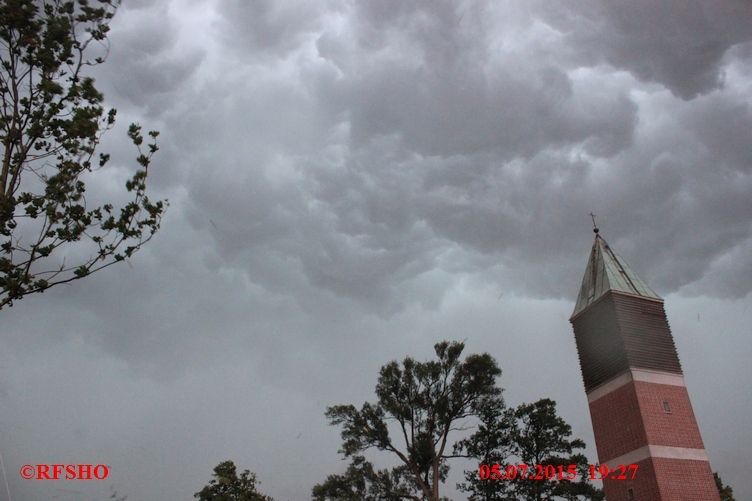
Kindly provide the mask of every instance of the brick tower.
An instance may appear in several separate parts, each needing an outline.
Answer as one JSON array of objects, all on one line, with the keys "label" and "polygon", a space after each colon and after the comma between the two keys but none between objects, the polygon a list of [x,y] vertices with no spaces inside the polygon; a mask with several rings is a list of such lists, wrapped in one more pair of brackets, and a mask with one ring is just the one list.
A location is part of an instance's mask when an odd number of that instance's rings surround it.
[{"label": "brick tower", "polygon": [[609,246],[595,228],[596,235],[574,311],[571,318],[594,431],[599,462],[613,468],[622,465],[638,464],[633,481],[629,471],[625,480],[605,478],[603,482],[606,501],[720,501],[719,496],[686,388],[681,368],[661,298],[647,286]]}]

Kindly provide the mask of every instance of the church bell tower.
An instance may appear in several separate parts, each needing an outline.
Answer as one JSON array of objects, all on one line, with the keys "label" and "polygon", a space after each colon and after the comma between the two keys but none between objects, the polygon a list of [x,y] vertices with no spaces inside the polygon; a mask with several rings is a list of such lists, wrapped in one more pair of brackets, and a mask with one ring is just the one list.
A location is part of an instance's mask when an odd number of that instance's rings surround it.
[{"label": "church bell tower", "polygon": [[637,465],[637,470],[628,472],[626,480],[612,479],[610,474],[603,479],[606,501],[721,501],[692,408],[678,357],[661,298],[611,249],[595,228],[596,234],[574,311],[571,317],[583,379],[589,405],[599,461],[620,473],[617,465]]}]

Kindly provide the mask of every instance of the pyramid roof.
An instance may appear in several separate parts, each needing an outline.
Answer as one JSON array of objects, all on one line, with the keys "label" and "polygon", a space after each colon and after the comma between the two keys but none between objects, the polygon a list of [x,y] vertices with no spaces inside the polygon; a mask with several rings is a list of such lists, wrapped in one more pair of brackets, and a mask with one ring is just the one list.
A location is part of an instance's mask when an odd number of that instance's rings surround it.
[{"label": "pyramid roof", "polygon": [[597,232],[595,239],[572,317],[578,314],[609,291],[620,292],[663,301],[631,268],[608,244]]}]

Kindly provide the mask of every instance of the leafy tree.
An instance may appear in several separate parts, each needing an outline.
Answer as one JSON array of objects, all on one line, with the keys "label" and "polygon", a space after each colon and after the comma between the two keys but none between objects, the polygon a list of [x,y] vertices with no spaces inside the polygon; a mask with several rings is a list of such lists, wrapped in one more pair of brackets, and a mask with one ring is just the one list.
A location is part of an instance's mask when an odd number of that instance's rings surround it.
[{"label": "leafy tree", "polygon": [[[464,456],[476,459],[479,465],[502,465],[511,464],[515,450],[513,439],[513,432],[516,428],[516,420],[513,409],[507,409],[503,399],[497,398],[484,399],[480,407],[478,416],[480,421],[476,432],[468,438],[460,441],[455,446],[455,453],[459,455],[464,451]],[[457,485],[460,490],[472,493],[468,501],[504,501],[516,499],[513,495],[514,489],[510,482],[481,480],[478,469],[464,472],[467,483]]]},{"label": "leafy tree", "polygon": [[0,309],[31,293],[42,292],[51,286],[79,279],[129,257],[151,238],[160,225],[166,201],[150,202],[145,193],[148,167],[152,156],[157,150],[156,142],[157,132],[149,132],[152,142],[146,145],[139,125],[131,124],[128,135],[138,150],[136,173],[124,184],[130,201],[118,210],[110,202],[95,208],[87,205],[85,180],[88,174],[105,166],[109,159],[109,154],[94,155],[104,133],[114,126],[116,111],[112,109],[105,113],[102,94],[96,89],[93,78],[83,75],[86,68],[104,63],[108,49],[107,38],[110,22],[122,0],[1,0],[0,7],[0,137],[3,149],[0,179]]},{"label": "leafy tree", "polygon": [[725,486],[722,481],[721,477],[719,476],[717,472],[714,472],[714,479],[720,495],[721,501],[736,501],[733,495],[733,489],[729,486]]},{"label": "leafy tree", "polygon": [[525,499],[545,500],[560,497],[573,500],[588,499],[598,495],[595,488],[586,480],[589,474],[588,459],[582,454],[573,454],[573,449],[585,449],[585,443],[579,439],[570,440],[571,428],[563,419],[556,414],[556,403],[549,399],[542,399],[533,404],[523,404],[516,409],[515,413],[519,426],[514,430],[515,453],[524,464],[545,466],[550,465],[555,467],[562,466],[566,472],[568,465],[576,465],[579,481],[561,480],[529,481],[517,481],[518,489]]},{"label": "leafy tree", "polygon": [[354,456],[344,475],[330,475],[324,483],[315,486],[312,493],[314,501],[398,501],[414,499],[414,488],[410,483],[410,474],[405,465],[389,470],[385,469],[376,471],[371,463],[362,456]]},{"label": "leafy tree", "polygon": [[[477,432],[457,445],[477,459],[480,464],[501,464],[502,473],[506,473],[506,465],[524,464],[528,466],[526,477],[536,474],[536,465],[543,467],[552,466],[557,470],[554,479],[534,480],[517,477],[512,480],[481,480],[477,470],[465,471],[467,483],[457,486],[470,494],[471,501],[530,500],[536,501],[557,499],[576,500],[603,500],[603,493],[588,481],[589,471],[587,458],[582,454],[573,452],[586,446],[580,439],[570,440],[571,428],[556,412],[556,403],[549,399],[542,399],[532,404],[523,404],[514,410],[493,412],[493,407],[481,416],[482,422]],[[571,475],[571,479],[559,479],[559,466],[564,477]],[[575,465],[574,471],[568,472],[570,465]]]},{"label": "leafy tree", "polygon": [[212,480],[202,490],[194,494],[194,497],[199,499],[199,501],[273,501],[273,498],[259,493],[256,489],[257,480],[256,475],[248,470],[246,470],[238,477],[236,467],[233,461],[224,461],[216,466],[212,476],[216,478]]},{"label": "leafy tree", "polygon": [[[409,357],[400,364],[394,360],[381,368],[376,388],[377,402],[373,404],[366,402],[359,411],[354,405],[341,405],[327,408],[326,415],[332,425],[342,425],[343,446],[340,451],[346,457],[357,456],[371,448],[394,453],[402,463],[401,467],[388,473],[396,485],[410,485],[410,499],[439,501],[439,483],[445,481],[449,468],[447,459],[458,456],[450,453],[449,435],[454,431],[464,430],[465,419],[478,415],[482,402],[489,398],[501,398],[501,390],[496,384],[496,378],[502,374],[495,360],[489,354],[471,355],[461,360],[464,343],[443,342],[434,345],[438,360],[418,362]],[[392,437],[388,423],[395,423],[399,435]],[[314,488],[314,492],[323,492],[326,484]],[[346,497],[320,497],[319,499],[350,499]],[[372,499],[402,499],[399,497],[372,497]],[[357,486],[350,485],[350,489],[358,493]],[[404,499],[404,491],[397,492]],[[355,469],[362,467],[353,462]],[[342,479],[352,478],[346,474]]]}]

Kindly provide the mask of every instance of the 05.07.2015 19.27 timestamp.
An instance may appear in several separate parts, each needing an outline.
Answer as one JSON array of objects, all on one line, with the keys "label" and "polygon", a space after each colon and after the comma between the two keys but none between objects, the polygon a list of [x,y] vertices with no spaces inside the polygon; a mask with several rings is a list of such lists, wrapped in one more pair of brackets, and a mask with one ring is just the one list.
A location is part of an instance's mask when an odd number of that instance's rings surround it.
[{"label": "05.07.2015 19.27 timestamp", "polygon": [[[490,465],[484,464],[479,467],[479,473],[481,480],[513,480],[517,479],[524,480],[567,480],[572,481],[576,479],[578,474],[576,465],[568,465],[565,469],[564,465],[535,465],[531,467],[525,464],[510,464],[504,468],[498,464]],[[612,480],[633,480],[638,468],[638,464],[620,465],[613,469],[603,464],[598,466],[589,465],[590,474],[588,479],[593,480],[614,479]]]}]

